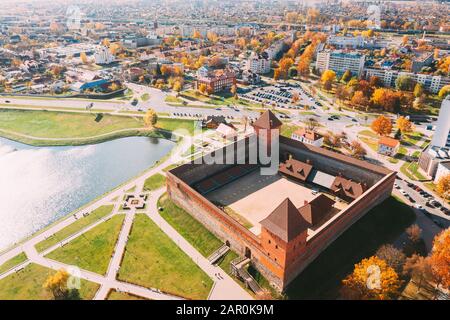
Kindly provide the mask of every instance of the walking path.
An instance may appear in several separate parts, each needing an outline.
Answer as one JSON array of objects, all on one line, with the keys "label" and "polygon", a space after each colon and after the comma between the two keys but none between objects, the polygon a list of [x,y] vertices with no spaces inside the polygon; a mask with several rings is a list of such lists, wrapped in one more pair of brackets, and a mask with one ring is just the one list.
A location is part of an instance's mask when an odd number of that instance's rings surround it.
[{"label": "walking path", "polygon": [[[166,174],[163,170],[170,165],[179,161],[183,153],[190,148],[192,139],[185,137],[172,156],[165,161],[157,165],[140,176],[116,189],[64,219],[56,223],[38,234],[0,255],[0,265],[14,257],[22,252],[26,253],[28,260],[0,275],[0,280],[33,263],[55,270],[65,269],[69,271],[72,266],[44,257],[49,253],[63,246],[83,234],[91,230],[117,214],[124,214],[119,212],[123,197],[127,190],[134,188],[134,193],[138,194],[142,192],[146,180],[155,173]],[[252,299],[251,295],[246,291],[220,268],[212,265],[174,229],[159,215],[157,208],[157,200],[166,190],[162,188],[152,193],[147,200],[147,209],[146,214],[214,281],[213,288],[209,295],[209,299],[230,299],[247,300]],[[163,293],[155,288],[146,288],[116,280],[136,212],[135,208],[127,212],[111,259],[105,276],[86,270],[80,269],[79,278],[101,285],[93,299],[100,300],[106,299],[110,290],[116,290],[155,300],[162,299],[166,300],[183,298]],[[87,226],[39,253],[36,249],[35,245],[48,238],[101,206],[114,204],[113,211],[101,219]]]}]

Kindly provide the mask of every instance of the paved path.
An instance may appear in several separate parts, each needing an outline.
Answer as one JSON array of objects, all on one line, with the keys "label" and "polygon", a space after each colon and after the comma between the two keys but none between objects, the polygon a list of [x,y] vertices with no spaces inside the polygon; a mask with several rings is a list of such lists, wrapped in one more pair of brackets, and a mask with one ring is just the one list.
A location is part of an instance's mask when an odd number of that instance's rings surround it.
[{"label": "paved path", "polygon": [[157,210],[157,199],[165,192],[164,188],[160,190],[153,192],[148,202],[149,208],[146,213],[159,227],[167,235],[206,273],[212,278],[215,283],[213,290],[210,294],[209,299],[216,300],[251,300],[252,298],[250,294],[246,291],[234,280],[219,267],[213,265],[188,242],[164,219],[160,215]]},{"label": "paved path", "polygon": [[[183,153],[190,147],[192,140],[186,137],[177,149],[172,157],[154,167],[135,179],[125,184],[76,212],[72,215],[64,219],[12,249],[0,254],[0,265],[20,253],[25,252],[28,258],[25,262],[0,275],[0,279],[6,277],[31,263],[38,264],[54,270],[67,269],[72,266],[44,257],[49,253],[57,249],[109,219],[119,211],[120,204],[126,191],[134,187],[136,194],[142,192],[145,180],[156,173],[166,174],[163,169],[170,165],[179,161]],[[166,189],[162,188],[156,192],[153,192],[147,201],[147,215],[205,272],[210,276],[215,283],[208,299],[235,299],[244,300],[253,299],[250,295],[220,268],[212,265],[174,229],[159,215],[157,208],[157,201]],[[105,276],[81,269],[79,274],[80,278],[96,283],[101,286],[93,299],[102,300],[106,298],[110,290],[116,290],[129,293],[149,299],[182,299],[178,297],[165,294],[154,288],[147,288],[118,281],[117,276],[136,212],[133,208],[127,213]],[[113,211],[108,215],[62,240],[40,253],[35,249],[35,245],[51,236],[79,219],[82,219],[84,214],[89,213],[101,206],[114,204]]]}]

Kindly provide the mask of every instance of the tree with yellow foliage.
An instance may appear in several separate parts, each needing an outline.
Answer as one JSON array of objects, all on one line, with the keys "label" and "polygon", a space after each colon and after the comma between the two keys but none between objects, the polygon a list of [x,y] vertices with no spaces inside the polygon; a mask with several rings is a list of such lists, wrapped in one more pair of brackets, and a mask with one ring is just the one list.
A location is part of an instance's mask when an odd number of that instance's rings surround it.
[{"label": "tree with yellow foliage", "polygon": [[445,85],[447,86],[442,87],[439,92],[438,95],[440,99],[444,99],[445,98],[450,94],[450,85]]},{"label": "tree with yellow foliage", "polygon": [[80,55],[81,62],[84,64],[88,64],[89,62],[87,56],[85,52],[81,52]]},{"label": "tree with yellow foliage", "polygon": [[148,109],[145,115],[144,116],[144,122],[147,127],[155,127],[153,126],[157,123],[158,119],[157,113],[152,109]]},{"label": "tree with yellow foliage", "polygon": [[207,93],[206,92],[207,87],[206,84],[202,83],[200,85],[199,83],[198,90],[199,92],[203,94]]},{"label": "tree with yellow foliage", "polygon": [[401,116],[397,119],[396,124],[396,125],[402,134],[408,133],[413,131],[413,125],[411,121],[405,117],[403,116]]},{"label": "tree with yellow foliage", "polygon": [[436,187],[436,192],[442,197],[447,200],[450,200],[450,174],[449,174],[442,176],[438,181]]},{"label": "tree with yellow foliage", "polygon": [[446,289],[450,289],[450,227],[440,233],[434,238],[432,251],[430,256],[429,261],[433,274],[438,282],[438,284]]},{"label": "tree with yellow foliage", "polygon": [[58,271],[53,275],[49,276],[43,285],[43,288],[48,290],[51,291],[55,300],[60,300],[68,298],[69,290],[67,286],[69,275],[65,270],[62,269]]},{"label": "tree with yellow foliage", "polygon": [[389,267],[385,261],[375,256],[373,256],[367,259],[364,259],[359,263],[355,265],[353,273],[342,281],[343,285],[342,292],[343,297],[347,299],[368,300],[387,300],[394,299],[398,293],[400,286],[400,281],[398,275],[393,268]]},{"label": "tree with yellow foliage", "polygon": [[331,90],[333,82],[335,81],[336,77],[336,73],[332,70],[325,70],[322,75],[321,78],[321,82],[325,90]]},{"label": "tree with yellow foliage", "polygon": [[371,127],[372,130],[381,136],[385,136],[390,135],[392,131],[392,127],[393,127],[390,119],[382,115],[376,119],[372,122]]},{"label": "tree with yellow foliage", "polygon": [[310,73],[310,67],[311,59],[307,57],[303,57],[303,55],[302,55],[299,60],[299,62],[297,66],[297,71],[300,76],[308,76]]}]

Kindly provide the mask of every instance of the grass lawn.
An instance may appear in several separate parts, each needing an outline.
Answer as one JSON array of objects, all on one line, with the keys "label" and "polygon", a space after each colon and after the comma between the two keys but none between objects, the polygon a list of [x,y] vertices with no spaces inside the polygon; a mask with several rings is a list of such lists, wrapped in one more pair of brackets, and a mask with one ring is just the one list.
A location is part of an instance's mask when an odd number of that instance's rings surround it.
[{"label": "grass lawn", "polygon": [[102,206],[93,211],[87,216],[79,219],[73,223],[67,226],[56,233],[52,236],[42,241],[35,245],[36,251],[41,252],[52,246],[65,239],[71,235],[96,222],[112,212],[114,206],[110,205],[108,206]]},{"label": "grass lawn", "polygon": [[158,128],[163,129],[169,131],[173,131],[177,129],[183,129],[188,130],[189,134],[193,135],[195,126],[195,122],[192,120],[183,120],[167,118],[159,118],[155,128]]},{"label": "grass lawn", "polygon": [[228,274],[231,276],[232,276],[231,267],[231,262],[239,256],[237,253],[231,250],[230,249],[219,261],[218,266]]},{"label": "grass lawn", "polygon": [[144,93],[141,97],[141,100],[144,102],[148,101],[150,99],[150,95],[148,93]]},{"label": "grass lawn", "polygon": [[172,103],[181,103],[179,104],[183,103],[183,100],[175,96],[169,95],[167,95],[165,99],[165,102]]},{"label": "grass lawn", "polygon": [[166,180],[165,176],[159,173],[156,174],[151,176],[147,179],[146,180],[144,184],[144,190],[149,191],[156,190],[164,186],[166,181]]},{"label": "grass lawn", "polygon": [[359,262],[364,258],[368,257],[374,254],[381,245],[394,242],[415,219],[415,215],[409,206],[397,200],[393,197],[391,197],[373,209],[358,221],[338,238],[297,277],[289,286],[286,293],[290,299],[334,299],[338,298],[342,279],[352,272],[355,264]]},{"label": "grass lawn", "polygon": [[378,151],[378,143],[374,140],[373,139],[362,136],[359,136],[358,138],[370,147],[372,150],[377,151]]},{"label": "grass lawn", "polygon": [[419,132],[415,132],[413,133],[408,133],[403,135],[402,139],[402,143],[406,145],[415,145],[423,138],[421,137],[424,135]]},{"label": "grass lawn", "polygon": [[378,139],[379,137],[376,133],[371,130],[365,129],[367,130],[363,130],[358,133],[360,135],[366,136],[371,138]]},{"label": "grass lawn", "polygon": [[157,288],[165,292],[192,299],[206,299],[212,287],[213,281],[164,233],[158,227],[149,217],[143,214],[139,214],[135,218],[134,222],[118,277],[122,281],[137,284],[146,287]]},{"label": "grass lawn", "polygon": [[280,135],[290,138],[291,138],[292,133],[299,129],[300,127],[295,125],[283,124],[283,126],[281,128]]},{"label": "grass lawn", "polygon": [[185,211],[177,206],[170,200],[165,193],[158,201],[158,205],[165,209],[159,214],[174,228],[192,245],[204,256],[207,257],[221,246],[222,242],[199,222]]},{"label": "grass lawn", "polygon": [[146,300],[148,299],[144,298],[131,294],[123,292],[119,292],[115,290],[111,290],[108,294],[106,300]]},{"label": "grass lawn", "polygon": [[413,180],[418,180],[423,181],[428,179],[419,172],[419,167],[418,162],[414,162],[410,163],[411,162],[405,162],[399,170],[409,178]]},{"label": "grass lawn", "polygon": [[[31,264],[17,273],[12,274],[5,278],[0,280],[0,300],[50,300],[54,298],[51,293],[42,287],[47,278],[55,273],[56,271],[47,268],[36,264]],[[100,285],[81,279],[81,284],[79,292],[79,298],[85,300],[89,300],[93,298]]]},{"label": "grass lawn", "polygon": [[1,265],[0,266],[0,274],[1,274],[15,267],[28,259],[25,253],[23,252],[21,253],[10,259]]},{"label": "grass lawn", "polygon": [[112,254],[122,226],[125,215],[116,215],[107,221],[99,225],[70,242],[66,245],[51,252],[46,257],[68,264],[77,266],[84,269],[103,275],[106,273]]},{"label": "grass lawn", "polygon": [[55,112],[47,111],[12,110],[0,109],[0,129],[8,130],[27,135],[50,138],[79,138],[95,136],[123,129],[144,127],[143,120],[130,117],[104,115],[101,117],[96,114]]}]

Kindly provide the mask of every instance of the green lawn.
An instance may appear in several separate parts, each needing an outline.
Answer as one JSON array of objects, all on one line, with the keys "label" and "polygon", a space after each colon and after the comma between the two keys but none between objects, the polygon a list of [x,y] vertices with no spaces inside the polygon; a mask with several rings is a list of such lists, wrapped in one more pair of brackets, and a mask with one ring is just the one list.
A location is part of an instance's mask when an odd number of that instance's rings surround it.
[{"label": "green lawn", "polygon": [[95,136],[123,129],[144,127],[143,120],[132,117],[115,116],[107,115],[99,116],[95,113],[90,114],[82,113],[74,113],[43,111],[15,110],[0,109],[0,129],[9,130],[14,132],[38,137],[55,138],[79,138]]},{"label": "green lawn", "polygon": [[413,180],[419,180],[421,181],[426,180],[428,179],[419,172],[419,167],[418,162],[414,162],[410,163],[411,162],[405,162],[399,170],[409,178]]},{"label": "green lawn", "polygon": [[179,104],[183,103],[183,100],[175,96],[167,95],[165,99],[165,102],[171,103],[175,103]]},{"label": "green lawn", "polygon": [[423,138],[421,137],[424,135],[419,132],[415,132],[413,133],[408,133],[403,135],[402,139],[402,143],[406,145],[415,145]]},{"label": "green lawn", "polygon": [[290,138],[291,138],[292,133],[299,129],[300,127],[295,125],[283,124],[283,126],[281,128],[280,135]]},{"label": "green lawn", "polygon": [[[30,264],[22,270],[5,278],[0,280],[0,300],[50,300],[54,298],[51,293],[42,287],[47,278],[57,272],[36,264]],[[88,300],[92,299],[99,288],[99,285],[85,280],[81,279],[81,284],[79,292],[79,299]]]},{"label": "green lawn", "polygon": [[165,185],[166,180],[165,176],[159,173],[153,175],[147,179],[146,180],[144,184],[144,190],[149,191],[157,190]]},{"label": "green lawn", "polygon": [[185,211],[177,206],[170,200],[166,194],[158,200],[158,206],[159,206],[165,209],[159,214],[173,227],[193,246],[204,256],[207,257],[221,246],[222,242],[199,222]]},{"label": "green lawn", "polygon": [[147,299],[123,292],[119,292],[115,290],[111,290],[108,294],[106,300],[147,300]]},{"label": "green lawn", "polygon": [[391,197],[373,209],[353,225],[336,240],[311,263],[289,286],[286,293],[290,299],[337,299],[339,296],[339,291],[342,279],[352,272],[355,264],[359,262],[364,258],[368,257],[374,254],[381,245],[392,243],[398,239],[404,232],[405,228],[412,224],[415,220],[415,215],[409,206],[399,201],[393,197]]},{"label": "green lawn", "polygon": [[21,253],[10,259],[1,265],[0,266],[0,274],[1,274],[15,267],[28,259],[25,253],[23,252]]},{"label": "green lawn", "polygon": [[359,136],[358,138],[370,147],[372,150],[377,151],[378,151],[378,143],[374,140],[373,139],[362,136]]},{"label": "green lawn", "polygon": [[141,97],[141,100],[144,102],[148,101],[150,99],[150,95],[148,93],[144,93]]},{"label": "green lawn", "polygon": [[102,206],[93,211],[87,216],[79,219],[73,223],[67,226],[56,233],[52,236],[46,239],[35,245],[36,251],[41,252],[52,246],[65,239],[71,235],[96,222],[103,218],[112,212],[114,206],[110,205],[108,206]]},{"label": "green lawn", "polygon": [[134,222],[118,277],[119,280],[140,285],[146,287],[157,288],[164,292],[192,299],[206,299],[211,289],[213,282],[166,234],[162,232],[154,222],[147,216],[143,214],[138,214],[135,218]]},{"label": "green lawn", "polygon": [[122,226],[125,215],[116,215],[107,221],[99,225],[70,242],[66,245],[51,252],[46,257],[68,264],[77,266],[84,269],[103,275],[106,273],[117,240]]},{"label": "green lawn", "polygon": [[227,274],[232,275],[231,268],[231,262],[239,256],[236,252],[230,250],[230,251],[227,252],[225,256],[222,257],[219,261],[218,266],[224,270]]},{"label": "green lawn", "polygon": [[166,118],[159,118],[155,128],[158,128],[163,129],[169,131],[173,131],[177,129],[184,129],[188,131],[191,135],[194,133],[195,123],[193,120],[185,120]]},{"label": "green lawn", "polygon": [[371,138],[378,139],[379,137],[376,133],[371,130],[365,129],[367,130],[363,130],[358,133],[360,135],[366,136]]}]

